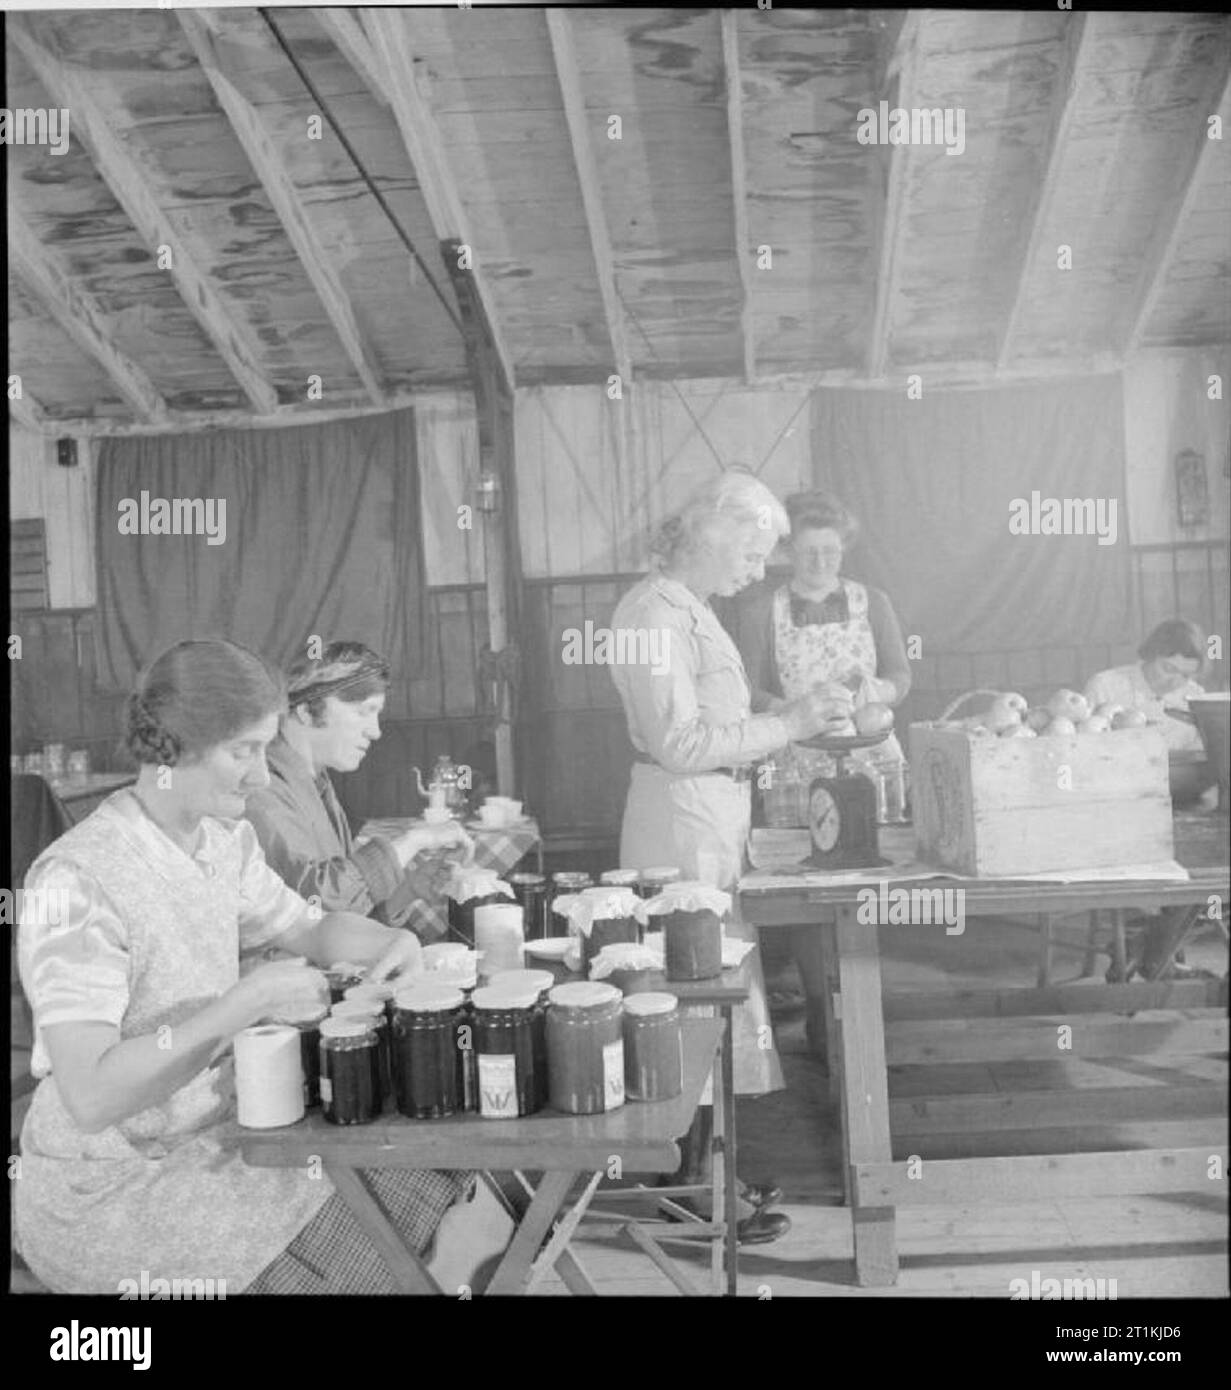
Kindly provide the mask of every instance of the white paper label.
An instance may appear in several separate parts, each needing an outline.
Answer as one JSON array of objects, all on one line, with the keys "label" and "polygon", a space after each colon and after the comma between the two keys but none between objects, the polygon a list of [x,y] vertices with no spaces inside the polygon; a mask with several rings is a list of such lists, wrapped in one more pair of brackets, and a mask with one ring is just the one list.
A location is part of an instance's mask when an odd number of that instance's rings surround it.
[{"label": "white paper label", "polygon": [[480,1114],[485,1117],[505,1118],[518,1116],[516,1078],[516,1058],[512,1055],[491,1055],[479,1054],[477,1058],[480,1101]]},{"label": "white paper label", "polygon": [[625,1104],[624,1046],[621,1039],[603,1046],[604,1096],[604,1109],[611,1110]]},{"label": "white paper label", "polygon": [[330,1104],[333,1098],[332,1093],[332,1084],[330,1078],[322,1073],[319,1080],[319,1085],[320,1097],[323,1104]]}]

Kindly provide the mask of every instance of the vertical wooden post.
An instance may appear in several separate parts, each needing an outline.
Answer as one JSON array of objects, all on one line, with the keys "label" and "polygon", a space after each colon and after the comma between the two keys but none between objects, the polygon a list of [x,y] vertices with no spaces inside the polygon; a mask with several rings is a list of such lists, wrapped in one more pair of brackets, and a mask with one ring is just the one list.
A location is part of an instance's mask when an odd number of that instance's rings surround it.
[{"label": "vertical wooden post", "polygon": [[[521,586],[520,551],[517,527],[513,383],[506,378],[471,271],[460,267],[462,245],[455,241],[443,241],[440,249],[455,291],[464,332],[468,367],[476,403],[480,472],[494,475],[500,482],[500,509],[482,514],[487,610],[488,646],[497,658],[510,649],[509,632],[518,630]],[[516,795],[516,784],[511,689],[502,681],[494,728],[498,787],[501,794]]]}]

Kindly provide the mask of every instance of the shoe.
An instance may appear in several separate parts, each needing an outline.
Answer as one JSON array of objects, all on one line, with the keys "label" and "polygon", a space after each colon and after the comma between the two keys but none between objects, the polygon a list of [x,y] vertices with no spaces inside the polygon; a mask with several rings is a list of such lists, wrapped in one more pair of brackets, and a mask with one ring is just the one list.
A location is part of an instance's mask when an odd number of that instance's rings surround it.
[{"label": "shoe", "polygon": [[740,1181],[737,1187],[738,1195],[760,1211],[774,1206],[782,1200],[783,1194],[782,1189],[772,1182],[763,1184],[749,1183]]},{"label": "shoe", "polygon": [[737,1242],[740,1246],[770,1243],[777,1240],[787,1233],[791,1227],[791,1220],[785,1213],[759,1210],[756,1214],[738,1222],[736,1228]]}]

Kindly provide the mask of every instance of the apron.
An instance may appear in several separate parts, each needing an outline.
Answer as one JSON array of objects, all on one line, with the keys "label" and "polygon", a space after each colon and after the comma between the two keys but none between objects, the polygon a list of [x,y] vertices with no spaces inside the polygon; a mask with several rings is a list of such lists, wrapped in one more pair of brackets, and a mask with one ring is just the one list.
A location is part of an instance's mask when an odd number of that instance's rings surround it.
[{"label": "apron", "polygon": [[[774,594],[772,614],[775,657],[784,697],[791,701],[805,695],[821,682],[847,682],[852,676],[875,678],[878,664],[874,635],[868,617],[868,592],[863,585],[847,580],[840,580],[848,603],[848,621],[796,626],[791,620],[789,586],[780,587]],[[902,766],[905,759],[895,733],[891,733],[882,744],[848,753],[847,759],[872,773]],[[788,754],[806,783],[816,776],[833,776],[837,765],[829,753],[791,743]]]},{"label": "apron", "polygon": [[[732,894],[732,914],[724,929],[732,937],[757,942],[757,927],[743,922],[739,909],[738,880],[743,870],[751,819],[751,782],[738,782],[723,773],[672,774],[654,763],[633,764],[621,831],[620,867],[641,869],[664,865],[678,866],[686,878],[701,880]],[[735,722],[751,714],[751,693],[738,649],[710,609],[699,613],[694,638],[700,649],[697,685],[698,703],[716,722]],[[738,1093],[756,1095],[783,1088],[785,1084],[773,1037],[759,952],[751,956],[751,991],[747,1003],[733,1010],[735,1088]],[[709,1104],[709,1083],[701,1103]]]},{"label": "apron", "polygon": [[[225,1278],[227,1292],[239,1292],[284,1250],[333,1193],[329,1178],[295,1170],[248,1167],[240,1157],[235,1119],[233,1065],[229,1052],[223,1063],[206,1069],[166,1100],[95,1134],[83,1133],[66,1113],[53,1075],[41,1079],[21,1132],[21,1181],[15,1183],[15,1228],[20,1251],[37,1277],[59,1292],[117,1294],[121,1279]],[[99,883],[127,930],[129,999],[120,1027],[121,1038],[149,1035],[195,1014],[237,982],[239,975],[240,851],[234,838],[204,869],[188,856],[174,866],[149,854],[121,817],[105,804],[51,846],[51,855]]]}]

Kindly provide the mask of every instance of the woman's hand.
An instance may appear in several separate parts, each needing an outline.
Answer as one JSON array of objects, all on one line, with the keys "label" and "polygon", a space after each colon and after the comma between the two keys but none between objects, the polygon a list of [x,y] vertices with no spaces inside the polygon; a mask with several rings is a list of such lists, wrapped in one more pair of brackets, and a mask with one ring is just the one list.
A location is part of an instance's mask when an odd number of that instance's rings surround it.
[{"label": "woman's hand", "polygon": [[462,862],[469,862],[474,852],[474,842],[457,821],[450,820],[443,822],[413,827],[391,843],[403,868],[424,852],[446,853],[451,850],[460,850]]},{"label": "woman's hand", "polygon": [[814,691],[792,702],[782,714],[791,741],[797,741],[819,734],[834,734],[843,730],[850,720],[852,708],[851,692],[842,688],[829,687],[827,691]]},{"label": "woman's hand", "polygon": [[373,983],[380,982],[408,971],[417,970],[421,966],[422,948],[418,939],[410,931],[396,930],[388,948],[368,970],[366,980]]},{"label": "woman's hand", "polygon": [[283,1013],[297,1013],[328,998],[328,988],[323,974],[300,959],[267,962],[257,966],[242,977],[226,996],[239,1015],[246,1020],[240,1026],[249,1026],[265,1018]]}]

